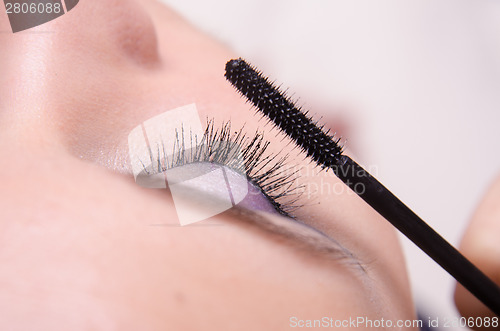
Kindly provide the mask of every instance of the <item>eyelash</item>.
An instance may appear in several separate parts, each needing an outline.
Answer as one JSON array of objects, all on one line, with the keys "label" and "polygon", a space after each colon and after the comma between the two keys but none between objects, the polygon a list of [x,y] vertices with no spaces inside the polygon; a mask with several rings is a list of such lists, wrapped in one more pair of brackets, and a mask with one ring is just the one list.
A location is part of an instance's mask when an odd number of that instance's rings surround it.
[{"label": "eyelash", "polygon": [[264,194],[280,214],[294,219],[293,212],[302,205],[296,204],[303,192],[303,187],[296,183],[297,173],[301,170],[289,168],[286,163],[288,155],[281,156],[265,153],[270,143],[264,139],[263,133],[257,131],[251,139],[244,131],[244,127],[236,131],[232,131],[230,121],[223,123],[219,128],[215,127],[214,120],[207,120],[207,127],[201,139],[189,132],[188,142],[183,127],[180,131],[176,130],[176,138],[172,151],[168,154],[163,141],[157,143],[157,159],[153,160],[156,168],[149,170],[144,168],[147,174],[163,172],[170,169],[188,164],[200,162],[208,162],[228,167],[244,176]]}]

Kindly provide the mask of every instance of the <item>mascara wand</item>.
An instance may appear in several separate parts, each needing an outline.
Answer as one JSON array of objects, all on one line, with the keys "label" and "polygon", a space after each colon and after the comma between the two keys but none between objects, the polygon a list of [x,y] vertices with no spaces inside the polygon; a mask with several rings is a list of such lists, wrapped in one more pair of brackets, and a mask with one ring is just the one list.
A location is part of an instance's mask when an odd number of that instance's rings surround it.
[{"label": "mascara wand", "polygon": [[225,75],[226,79],[277,127],[296,143],[304,152],[320,166],[324,168],[332,169],[336,175],[340,179],[381,215],[427,254],[496,314],[500,316],[500,288],[457,250],[444,239],[378,181],[352,159],[342,154],[342,150],[338,140],[331,136],[320,127],[300,109],[295,106],[294,102],[271,83],[258,71],[240,58],[227,62]]}]

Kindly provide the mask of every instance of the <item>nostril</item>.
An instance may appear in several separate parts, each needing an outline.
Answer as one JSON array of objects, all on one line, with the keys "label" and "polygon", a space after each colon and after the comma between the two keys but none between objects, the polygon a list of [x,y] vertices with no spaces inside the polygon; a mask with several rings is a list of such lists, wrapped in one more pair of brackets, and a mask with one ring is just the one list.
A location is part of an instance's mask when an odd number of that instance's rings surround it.
[{"label": "nostril", "polygon": [[[142,65],[149,65],[157,63],[159,60],[156,30],[151,18],[142,6],[135,1],[129,0],[101,0],[98,5],[90,0],[88,6],[98,6],[102,8],[98,11],[103,17],[103,24],[110,26],[111,39],[114,40],[120,52],[131,60]],[[106,29],[102,29],[103,33],[106,33]],[[104,38],[107,36],[100,36]]]},{"label": "nostril", "polygon": [[132,13],[127,14],[131,16],[122,26],[121,29],[117,27],[117,38],[118,44],[122,51],[132,60],[140,64],[146,65],[155,63],[159,61],[157,38],[156,31],[152,21],[146,13],[142,11],[140,12],[135,11]]},{"label": "nostril", "polygon": [[116,64],[118,58],[124,58],[140,65],[149,66],[156,64],[159,60],[156,30],[151,18],[142,5],[132,0],[101,0],[97,3],[92,1],[79,1],[78,5],[63,17],[55,22],[60,24],[58,29],[64,36],[68,36],[73,49],[79,49],[79,56],[83,55],[81,51],[101,59],[106,58]]}]

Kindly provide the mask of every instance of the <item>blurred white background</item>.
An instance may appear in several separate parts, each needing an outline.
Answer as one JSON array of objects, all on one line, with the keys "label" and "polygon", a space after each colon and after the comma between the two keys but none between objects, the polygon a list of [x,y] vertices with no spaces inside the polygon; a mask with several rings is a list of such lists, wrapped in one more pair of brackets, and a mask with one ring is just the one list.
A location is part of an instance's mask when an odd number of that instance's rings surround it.
[{"label": "blurred white background", "polygon": [[[376,166],[379,179],[452,244],[457,245],[469,219],[486,188],[500,170],[500,0],[368,0],[346,1],[255,0],[233,1],[163,0],[193,23],[228,45],[267,74],[300,95],[306,106],[312,103],[324,105],[352,125],[347,146],[353,146],[361,164]],[[452,300],[454,282],[450,276],[409,241],[403,238],[415,298],[424,316],[448,318],[457,315]]]}]

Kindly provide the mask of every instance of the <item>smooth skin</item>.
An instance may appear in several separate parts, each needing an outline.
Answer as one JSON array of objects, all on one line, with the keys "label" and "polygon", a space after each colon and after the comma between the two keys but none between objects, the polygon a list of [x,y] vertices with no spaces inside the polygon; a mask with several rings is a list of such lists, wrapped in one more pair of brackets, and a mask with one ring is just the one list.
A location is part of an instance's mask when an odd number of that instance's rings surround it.
[{"label": "smooth skin", "polygon": [[[340,321],[361,317],[375,321],[412,321],[415,315],[402,252],[394,229],[331,174],[319,171],[268,126],[263,123],[223,78],[224,63],[237,55],[191,26],[169,9],[155,1],[103,0],[98,3],[83,0],[70,13],[25,33],[0,33],[0,170],[0,326],[9,330],[285,330],[290,328],[292,318],[301,321],[330,317]],[[176,227],[177,215],[168,191],[141,188],[134,182],[128,157],[127,135],[136,126],[155,115],[194,102],[202,118],[214,118],[217,124],[230,119],[234,128],[243,127],[251,135],[260,127],[270,142],[269,154],[290,153],[290,165],[303,169],[297,182],[306,188],[295,216],[298,222],[277,215],[231,210],[192,226]],[[0,27],[1,31],[10,31],[6,14],[1,12]],[[329,249],[318,248],[317,242],[328,242]]]}]

